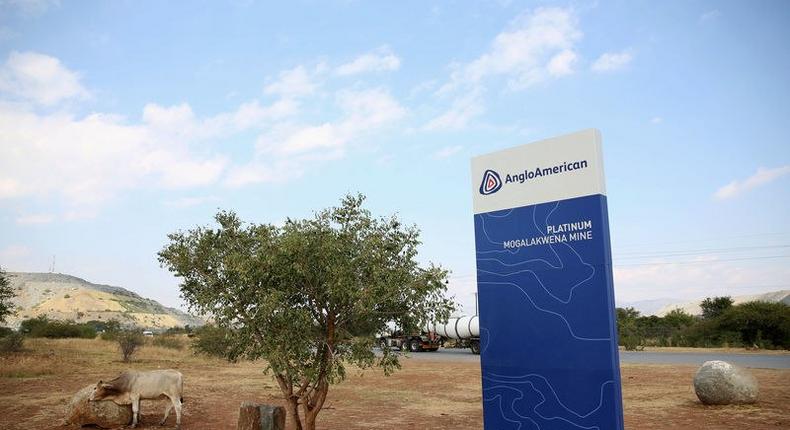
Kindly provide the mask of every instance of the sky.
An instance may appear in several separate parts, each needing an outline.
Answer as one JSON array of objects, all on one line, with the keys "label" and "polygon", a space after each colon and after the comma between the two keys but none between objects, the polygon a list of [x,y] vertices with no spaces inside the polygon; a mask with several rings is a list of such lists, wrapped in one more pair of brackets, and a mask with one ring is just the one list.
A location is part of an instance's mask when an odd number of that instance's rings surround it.
[{"label": "sky", "polygon": [[158,264],[156,256],[172,231],[210,224],[218,209],[235,210],[245,221],[277,224],[338,203],[343,194],[361,192],[374,215],[394,214],[421,229],[420,261],[437,263],[451,270],[450,291],[469,313],[474,310],[475,273],[470,160],[473,156],[593,127],[602,133],[617,300],[620,304],[659,298],[689,299],[790,289],[790,13],[790,3],[717,1],[431,2],[296,1],[271,4],[252,1],[209,2],[0,0],[0,266],[9,271],[50,271],[54,257],[55,271],[130,289],[167,305],[182,307],[177,280]]}]

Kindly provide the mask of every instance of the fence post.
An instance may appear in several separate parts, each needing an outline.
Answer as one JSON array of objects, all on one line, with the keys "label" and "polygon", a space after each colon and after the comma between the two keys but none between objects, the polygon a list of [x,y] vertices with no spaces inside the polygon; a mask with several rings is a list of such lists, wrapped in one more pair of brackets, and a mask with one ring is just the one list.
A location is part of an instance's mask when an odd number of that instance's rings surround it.
[{"label": "fence post", "polygon": [[266,405],[245,401],[240,406],[237,430],[285,430],[285,408],[277,406]]}]

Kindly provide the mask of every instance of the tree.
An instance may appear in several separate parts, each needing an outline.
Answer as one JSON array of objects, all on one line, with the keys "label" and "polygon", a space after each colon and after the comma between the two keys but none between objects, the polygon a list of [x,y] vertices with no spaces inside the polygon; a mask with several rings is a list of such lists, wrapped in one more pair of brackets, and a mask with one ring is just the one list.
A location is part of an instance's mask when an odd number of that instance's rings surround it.
[{"label": "tree", "polygon": [[741,340],[745,346],[757,346],[761,348],[779,348],[790,349],[790,306],[780,302],[775,303],[755,301],[734,306],[723,313],[719,319],[720,330],[723,330],[740,333]]},{"label": "tree", "polygon": [[722,296],[724,297],[705,298],[700,304],[703,319],[712,319],[720,316],[728,309],[732,307],[734,301],[728,296]]},{"label": "tree", "polygon": [[616,308],[617,325],[619,338],[619,344],[625,347],[626,350],[630,351],[637,350],[642,342],[640,330],[638,328],[638,320],[640,317],[640,312],[631,306],[627,308]]},{"label": "tree", "polygon": [[201,227],[168,235],[169,242],[159,254],[159,261],[181,279],[181,294],[192,309],[212,316],[218,326],[229,330],[232,341],[226,358],[265,359],[285,399],[290,428],[313,430],[331,384],[343,381],[346,363],[364,368],[380,366],[387,375],[399,367],[398,356],[386,349],[380,358],[373,354],[374,333],[385,330],[387,322],[393,322],[406,331],[417,331],[422,322],[445,319],[452,310],[452,302],[445,298],[447,271],[438,266],[421,267],[416,260],[420,234],[415,226],[404,226],[396,217],[375,218],[363,206],[364,197],[348,195],[339,206],[323,210],[304,220],[288,220],[281,226],[266,224],[245,224],[232,212],[221,212],[214,216],[219,228]]},{"label": "tree", "polygon": [[6,317],[14,313],[14,308],[11,300],[15,295],[9,279],[9,275],[0,268],[0,323],[6,323]]},{"label": "tree", "polygon": [[131,361],[132,357],[135,353],[144,343],[144,338],[140,330],[131,329],[129,330],[125,330],[117,333],[116,337],[122,357],[123,362],[127,363]]}]

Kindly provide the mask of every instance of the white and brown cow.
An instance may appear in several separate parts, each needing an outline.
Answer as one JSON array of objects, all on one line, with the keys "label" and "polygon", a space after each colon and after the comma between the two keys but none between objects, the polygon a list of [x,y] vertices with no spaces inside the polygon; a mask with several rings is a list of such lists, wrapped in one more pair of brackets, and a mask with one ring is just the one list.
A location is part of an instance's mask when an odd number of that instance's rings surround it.
[{"label": "white and brown cow", "polygon": [[170,412],[171,408],[175,408],[177,424],[176,429],[180,428],[181,418],[183,386],[183,378],[181,373],[175,370],[136,371],[130,370],[122,373],[114,379],[109,381],[99,381],[90,397],[90,401],[99,400],[111,400],[118,404],[132,404],[133,416],[132,428],[136,426],[138,422],[140,400],[159,399],[169,398],[170,402],[167,407],[160,425],[164,424]]}]

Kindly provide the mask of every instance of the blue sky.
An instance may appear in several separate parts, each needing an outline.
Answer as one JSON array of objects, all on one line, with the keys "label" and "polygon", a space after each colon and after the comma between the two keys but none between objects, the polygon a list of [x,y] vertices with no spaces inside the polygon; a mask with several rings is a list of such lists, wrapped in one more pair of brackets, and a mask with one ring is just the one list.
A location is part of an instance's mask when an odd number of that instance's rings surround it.
[{"label": "blue sky", "polygon": [[217,208],[234,209],[247,221],[277,223],[336,203],[345,192],[363,192],[375,214],[395,213],[423,230],[422,260],[438,262],[452,270],[451,290],[469,311],[474,291],[474,252],[469,161],[472,156],[590,127],[602,131],[615,267],[615,290],[620,303],[663,297],[688,299],[727,294],[736,295],[790,288],[790,226],[790,29],[790,6],[785,2],[613,2],[292,2],[278,6],[253,2],[76,2],[0,0],[0,265],[12,271],[47,271],[55,255],[57,271],[132,289],[169,305],[180,306],[176,280],[157,265],[156,254],[171,231],[209,223]]}]

